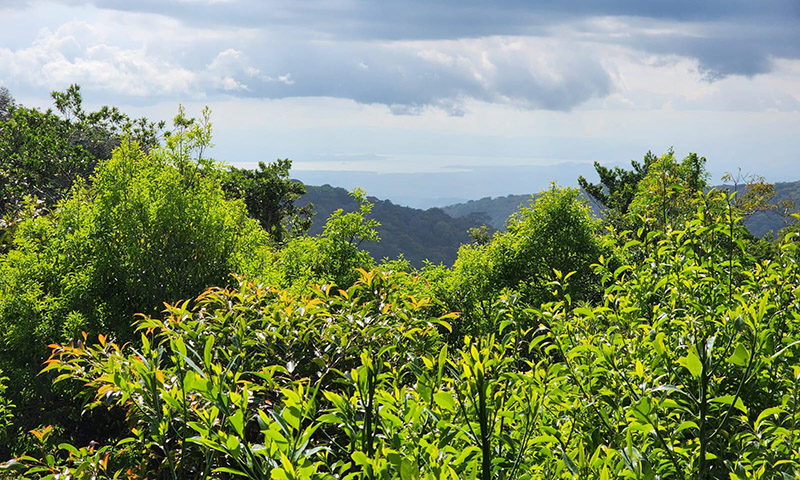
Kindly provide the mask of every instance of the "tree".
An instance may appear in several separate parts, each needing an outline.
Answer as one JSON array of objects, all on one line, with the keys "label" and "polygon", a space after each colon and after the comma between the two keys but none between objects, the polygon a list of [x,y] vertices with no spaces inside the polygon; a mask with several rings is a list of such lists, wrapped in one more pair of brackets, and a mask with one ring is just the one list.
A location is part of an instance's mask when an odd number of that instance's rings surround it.
[{"label": "tree", "polygon": [[259,161],[258,170],[240,169],[231,166],[223,177],[222,187],[230,197],[243,199],[252,218],[256,219],[269,234],[276,244],[282,244],[290,238],[304,234],[311,225],[311,215],[314,205],[308,204],[300,208],[295,205],[295,201],[305,194],[305,187],[301,182],[288,179],[292,161],[287,159],[280,160],[267,164]]},{"label": "tree", "polygon": [[125,138],[110,160],[101,164],[88,182],[78,181],[50,213],[23,220],[18,226],[10,251],[0,259],[0,367],[10,379],[11,400],[27,413],[16,417],[28,430],[44,419],[63,414],[55,405],[68,407],[72,404],[54,396],[49,380],[35,375],[46,356],[46,344],[80,338],[81,333],[106,333],[122,341],[134,340],[133,321],[135,313],[158,315],[164,301],[193,298],[209,286],[229,284],[231,273],[256,275],[264,269],[263,261],[268,258],[268,237],[255,220],[249,219],[243,201],[226,199],[219,182],[221,167],[200,155],[210,142],[210,125],[206,114],[200,121],[186,117],[182,111],[175,119],[176,128],[163,147],[146,151],[135,141]]},{"label": "tree", "polygon": [[360,248],[364,242],[376,242],[380,240],[376,229],[380,224],[374,219],[368,218],[372,210],[372,206],[361,189],[357,188],[350,193],[360,206],[357,211],[345,213],[342,209],[335,210],[327,221],[324,231],[321,235],[313,237],[303,236],[291,239],[277,255],[277,282],[284,286],[293,286],[306,290],[310,284],[331,282],[341,288],[346,288],[352,285],[359,277],[358,269],[371,269],[374,265],[374,260],[367,251]]},{"label": "tree", "polygon": [[6,87],[0,86],[0,121],[4,121],[8,119],[11,115],[11,113],[16,104],[15,100],[9,91]]},{"label": "tree", "polygon": [[581,188],[603,207],[623,215],[625,214],[636,193],[638,184],[646,175],[651,164],[657,159],[651,152],[647,152],[642,163],[631,160],[632,170],[628,171],[620,167],[607,168],[594,161],[594,167],[600,179],[600,184],[589,183],[583,176],[579,176],[578,181]]},{"label": "tree", "polygon": [[[158,145],[163,122],[157,124],[142,118],[133,120],[115,107],[103,107],[96,112],[86,113],[82,107],[82,98],[79,85],[72,85],[64,92],[52,92],[52,97],[60,116],[50,110],[45,111],[17,106],[7,111],[0,107],[0,111],[10,112],[0,126],[0,215],[10,224],[15,223],[15,217],[27,198],[36,197],[47,209],[59,202],[78,179],[88,180],[98,163],[110,158],[113,150],[125,135],[132,137],[146,151]],[[5,99],[0,91],[0,101],[13,104],[13,100]]]},{"label": "tree", "polygon": [[519,294],[523,303],[537,306],[552,299],[551,281],[560,277],[562,281],[568,280],[565,291],[576,301],[594,299],[600,290],[599,279],[593,274],[591,266],[600,258],[602,250],[598,233],[598,223],[592,216],[585,202],[581,200],[579,191],[572,188],[561,188],[553,185],[535,198],[528,207],[523,208],[509,218],[506,232],[497,232],[488,243],[462,246],[455,264],[443,282],[440,294],[449,299],[447,306],[453,310],[462,312],[467,331],[486,329],[494,314],[495,302],[505,290],[514,290]]},{"label": "tree", "polygon": [[698,194],[708,187],[707,180],[709,175],[705,168],[706,159],[692,152],[680,162],[674,156],[674,151],[670,151],[650,163],[647,173],[639,182],[636,194],[629,206],[627,217],[633,225],[648,225],[657,224],[660,229],[665,229],[667,225],[679,226],[694,213]]},{"label": "tree", "polygon": [[656,161],[656,157],[649,151],[645,155],[642,163],[631,160],[632,170],[626,170],[620,167],[611,168],[602,166],[598,162],[594,162],[594,167],[600,179],[600,184],[589,183],[583,176],[579,176],[578,181],[581,188],[597,203],[603,208],[603,217],[606,223],[624,229],[624,217],[627,213],[628,209],[636,194],[639,183],[647,174],[651,165]]}]

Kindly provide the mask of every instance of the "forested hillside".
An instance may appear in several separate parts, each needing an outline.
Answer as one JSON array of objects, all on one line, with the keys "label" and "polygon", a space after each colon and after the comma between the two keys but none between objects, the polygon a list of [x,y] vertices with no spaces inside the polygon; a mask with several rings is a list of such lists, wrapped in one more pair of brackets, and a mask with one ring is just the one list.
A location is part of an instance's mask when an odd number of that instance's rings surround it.
[{"label": "forested hillside", "polygon": [[775,190],[775,197],[769,202],[777,206],[773,210],[759,211],[754,213],[746,219],[746,225],[753,234],[758,237],[763,237],[772,231],[772,235],[777,235],[779,231],[797,220],[787,214],[794,213],[800,206],[800,181],[792,182],[779,182],[774,184]]},{"label": "forested hillside", "polygon": [[[402,254],[414,267],[421,268],[426,260],[435,263],[450,265],[455,261],[459,247],[472,241],[468,231],[489,223],[487,215],[475,214],[454,218],[438,208],[422,210],[395,205],[390,200],[380,200],[370,196],[369,201],[373,204],[371,215],[380,225],[375,227],[381,241],[365,244],[364,248],[378,260],[385,258],[393,259]],[[301,206],[311,203],[315,213],[309,233],[314,235],[321,234],[324,230],[326,220],[334,211],[340,208],[347,212],[352,212],[358,209],[358,202],[344,189],[328,185],[320,186],[306,186],[306,192],[296,203]]]},{"label": "forested hillside", "polygon": [[471,200],[467,202],[447,206],[442,208],[443,211],[454,218],[467,217],[471,215],[484,216],[488,217],[485,223],[495,229],[505,229],[505,224],[510,215],[516,211],[522,206],[527,205],[531,199],[531,195],[506,195],[508,196],[495,198],[487,197],[477,200]]},{"label": "forested hillside", "polygon": [[[0,118],[0,164],[4,242],[0,257],[0,443],[1,479],[251,479],[255,480],[666,479],[783,479],[800,477],[800,238],[796,223],[768,241],[748,234],[742,218],[766,207],[774,186],[752,181],[741,196],[708,187],[704,157],[648,154],[632,171],[613,170],[596,185],[581,181],[606,210],[597,218],[578,189],[552,186],[509,216],[505,231],[477,232],[474,242],[460,246],[453,263],[415,267],[404,261],[376,261],[365,248],[379,239],[377,213],[382,203],[392,220],[392,204],[370,201],[360,189],[352,192],[353,211],[332,210],[323,227],[309,232],[308,210],[298,203],[306,188],[289,178],[290,160],[263,163],[255,170],[232,168],[204,156],[212,140],[209,110],[193,118],[180,107],[168,132],[151,122],[83,112],[78,87],[53,95],[60,114],[9,104]],[[436,236],[458,235],[439,209],[419,213],[419,224],[386,221],[398,229],[428,228]],[[322,186],[314,200],[329,207],[342,200],[340,190]]]},{"label": "forested hillside", "polygon": [[[800,181],[782,182],[774,184],[775,190],[775,196],[769,202],[776,207],[765,211],[755,212],[745,219],[745,223],[752,234],[760,238],[771,232],[775,235],[783,228],[794,221],[788,214],[796,210],[796,206],[800,206]],[[477,200],[446,206],[441,209],[449,215],[456,218],[460,217],[475,216],[480,219],[487,215],[486,224],[496,229],[504,229],[506,221],[511,214],[530,201],[532,195],[507,195],[509,196],[492,198],[488,197]],[[734,188],[728,184],[715,187],[720,190]],[[598,205],[592,204],[593,210],[599,212]]]}]

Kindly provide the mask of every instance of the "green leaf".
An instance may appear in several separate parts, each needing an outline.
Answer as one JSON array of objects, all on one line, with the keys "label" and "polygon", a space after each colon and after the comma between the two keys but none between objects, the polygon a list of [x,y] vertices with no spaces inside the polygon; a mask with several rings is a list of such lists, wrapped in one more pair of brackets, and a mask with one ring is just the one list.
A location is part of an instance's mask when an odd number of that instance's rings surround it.
[{"label": "green leaf", "polygon": [[699,378],[701,374],[702,370],[702,364],[697,353],[696,348],[693,346],[689,348],[686,358],[685,356],[679,360],[687,369],[694,378]]},{"label": "green leaf", "polygon": [[289,478],[283,468],[273,468],[270,473],[271,477],[275,480],[289,480]]},{"label": "green leaf", "polygon": [[234,452],[238,451],[240,447],[240,442],[238,438],[234,436],[229,436],[226,441],[226,446],[229,451]]},{"label": "green leaf", "polygon": [[783,409],[780,405],[775,407],[767,408],[759,414],[755,423],[755,429],[758,430],[762,422],[767,418],[773,415],[776,415],[783,412]]},{"label": "green leaf", "polygon": [[237,410],[228,420],[231,425],[236,433],[241,437],[243,437],[244,421],[243,414],[242,410]]},{"label": "green leaf", "polygon": [[699,430],[699,426],[693,421],[683,421],[678,427],[675,431],[676,434],[684,430],[689,428],[693,428]]},{"label": "green leaf", "polygon": [[408,459],[403,459],[400,466],[400,474],[401,480],[413,480],[417,478],[418,474],[418,469],[412,461]]},{"label": "green leaf", "polygon": [[568,470],[574,475],[578,475],[579,473],[578,467],[577,467],[573,461],[565,451],[562,451],[562,458]]},{"label": "green leaf", "polygon": [[453,397],[450,392],[438,392],[434,394],[434,400],[439,407],[445,410],[450,411],[455,411],[455,402]]},{"label": "green leaf", "polygon": [[296,406],[292,405],[284,408],[282,412],[282,416],[286,423],[290,426],[295,430],[297,430],[300,428],[301,418],[301,412]]},{"label": "green leaf", "polygon": [[206,366],[211,365],[212,359],[212,350],[214,345],[215,339],[214,335],[210,335],[207,339],[204,348],[204,359]]},{"label": "green leaf", "polygon": [[369,460],[367,456],[362,452],[360,451],[356,451],[351,454],[351,458],[353,459],[354,463],[358,465],[363,466],[367,464]]},{"label": "green leaf", "polygon": [[79,455],[78,450],[77,448],[72,445],[68,443],[62,443],[58,445],[58,449],[66,450],[71,454],[77,456]]},{"label": "green leaf", "polygon": [[727,362],[739,366],[746,366],[749,359],[749,353],[746,348],[742,344],[738,344],[736,347],[734,352],[727,358]]},{"label": "green leaf", "polygon": [[723,404],[726,405],[730,405],[735,401],[734,408],[735,408],[746,414],[747,410],[741,398],[737,396],[731,395],[724,395],[722,396],[716,397],[710,400],[710,402]]},{"label": "green leaf", "polygon": [[227,467],[218,467],[213,470],[216,473],[226,473],[240,476],[247,477],[248,475],[244,472]]},{"label": "green leaf", "polygon": [[442,377],[445,366],[447,362],[447,344],[445,343],[442,347],[439,353],[438,359],[437,378],[437,384],[441,382]]}]

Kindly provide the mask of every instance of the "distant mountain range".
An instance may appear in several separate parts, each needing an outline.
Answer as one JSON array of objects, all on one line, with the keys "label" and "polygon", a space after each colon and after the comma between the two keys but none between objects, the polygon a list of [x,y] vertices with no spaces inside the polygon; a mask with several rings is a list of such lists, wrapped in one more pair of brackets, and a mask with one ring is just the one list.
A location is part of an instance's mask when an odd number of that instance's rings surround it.
[{"label": "distant mountain range", "polygon": [[[457,217],[450,216],[438,207],[424,210],[395,205],[391,201],[368,197],[373,204],[372,216],[382,224],[377,228],[381,241],[376,243],[367,243],[362,246],[378,260],[385,258],[393,259],[402,253],[416,268],[423,267],[425,260],[450,265],[455,261],[460,245],[472,241],[467,230],[489,223],[489,216],[482,214],[468,214]],[[346,212],[356,211],[357,204],[345,189],[328,185],[318,186],[306,185],[307,192],[297,204],[301,206],[311,202],[316,213],[309,233],[315,235],[322,233],[328,217],[339,208]]]},{"label": "distant mountain range", "polygon": [[[487,225],[493,230],[503,230],[508,218],[522,206],[526,206],[534,199],[534,195],[510,195],[502,197],[488,197],[438,208],[424,210],[397,205],[390,201],[369,197],[373,205],[372,216],[382,224],[378,229],[381,242],[363,245],[377,260],[385,258],[394,259],[401,254],[417,268],[422,267],[426,260],[436,264],[452,265],[456,258],[458,249],[461,245],[473,241],[467,231],[471,228]],[[340,207],[346,212],[354,211],[358,205],[345,189],[328,185],[318,186],[306,185],[307,193],[297,203],[301,206],[311,202],[316,213],[309,234],[322,234],[327,218]],[[774,235],[787,224],[787,219],[780,210],[759,212],[747,219],[746,224],[754,235],[762,237],[771,231]],[[795,202],[795,211],[800,205],[800,181],[775,183],[776,196],[772,203],[784,201]],[[590,203],[597,214],[599,209]],[[715,188],[730,188],[728,185]]]},{"label": "distant mountain range", "polygon": [[[531,195],[509,195],[504,197],[491,198],[487,197],[479,200],[473,200],[444,207],[441,209],[447,214],[454,217],[485,214],[489,217],[488,225],[496,229],[503,229],[508,218],[522,206],[526,206],[535,197]],[[775,235],[781,229],[787,225],[790,219],[785,216],[783,211],[780,207],[775,210],[757,212],[748,218],[745,223],[754,236],[763,237],[771,232]],[[794,202],[794,211],[800,208],[800,181],[793,182],[781,182],[775,184],[775,196],[771,203],[778,205],[782,202]],[[596,214],[600,212],[597,205],[590,201],[590,205]],[[731,189],[731,185],[721,185],[714,188],[721,189]]]},{"label": "distant mountain range", "polygon": [[[783,210],[779,207],[778,209],[770,211],[756,213],[745,221],[751,233],[758,237],[763,237],[771,231],[775,236],[779,230],[788,225],[790,218],[786,218]],[[793,182],[783,182],[775,183],[775,189],[776,195],[772,202],[777,205],[781,202],[793,202],[794,207],[791,212],[797,211],[800,206],[800,181]]]},{"label": "distant mountain range", "polygon": [[486,215],[488,219],[487,225],[497,230],[504,229],[506,222],[511,215],[523,206],[527,206],[536,196],[530,195],[510,195],[495,198],[485,197],[478,200],[471,200],[467,202],[450,205],[442,208],[443,211],[452,217],[457,218],[472,215]]}]

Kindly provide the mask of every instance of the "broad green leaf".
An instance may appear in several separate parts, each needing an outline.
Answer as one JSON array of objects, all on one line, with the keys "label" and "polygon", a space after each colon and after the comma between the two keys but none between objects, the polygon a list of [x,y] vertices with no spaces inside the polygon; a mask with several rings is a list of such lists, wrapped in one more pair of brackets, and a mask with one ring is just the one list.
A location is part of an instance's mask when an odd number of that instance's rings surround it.
[{"label": "broad green leaf", "polygon": [[773,415],[776,415],[783,412],[783,407],[779,406],[768,408],[761,412],[758,417],[755,423],[755,429],[758,430],[762,422],[767,418]]},{"label": "broad green leaf", "polygon": [[301,412],[296,406],[292,405],[284,408],[282,412],[282,416],[285,421],[290,426],[295,430],[297,430],[300,428],[301,416]]},{"label": "broad green leaf", "polygon": [[710,402],[718,403],[726,405],[731,405],[734,401],[735,397],[735,401],[734,408],[735,408],[746,414],[747,413],[747,409],[742,401],[741,397],[736,397],[733,395],[725,395],[712,398]]},{"label": "broad green leaf", "polygon": [[697,424],[693,421],[683,421],[678,427],[675,431],[676,434],[684,430],[689,428],[693,428],[699,430],[699,428]]},{"label": "broad green leaf", "polygon": [[403,459],[400,466],[400,474],[401,480],[413,480],[418,478],[418,469],[412,461],[408,459]]},{"label": "broad green leaf", "polygon": [[682,357],[679,361],[683,364],[694,378],[699,378],[701,374],[702,370],[702,364],[700,360],[696,350],[694,346],[691,346],[688,350],[686,357]]},{"label": "broad green leaf", "polygon": [[366,465],[367,464],[369,460],[367,456],[363,452],[359,451],[356,451],[351,454],[351,457],[355,464],[362,466]]},{"label": "broad green leaf", "polygon": [[238,451],[240,447],[240,443],[239,439],[235,436],[230,435],[227,439],[226,442],[226,446],[229,451],[234,452]]},{"label": "broad green leaf", "polygon": [[746,366],[749,359],[749,353],[747,349],[742,344],[738,344],[736,347],[734,352],[727,358],[727,362],[739,366]]},{"label": "broad green leaf", "polygon": [[434,400],[439,407],[443,409],[451,412],[455,410],[455,402],[453,396],[450,392],[438,392],[434,394]]},{"label": "broad green leaf", "polygon": [[229,417],[229,422],[233,428],[236,433],[241,437],[243,437],[244,421],[244,416],[242,410],[237,410],[234,414]]}]

